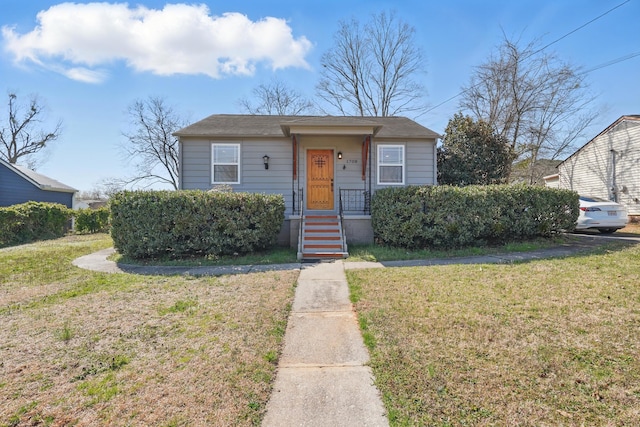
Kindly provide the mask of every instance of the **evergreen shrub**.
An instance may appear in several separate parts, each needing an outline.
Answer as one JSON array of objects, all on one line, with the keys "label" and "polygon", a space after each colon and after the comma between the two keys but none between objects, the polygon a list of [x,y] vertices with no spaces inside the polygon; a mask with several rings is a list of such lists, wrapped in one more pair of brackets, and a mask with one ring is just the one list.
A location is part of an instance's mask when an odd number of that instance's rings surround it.
[{"label": "evergreen shrub", "polygon": [[126,191],[115,194],[110,200],[111,218],[111,234],[116,248],[121,254],[137,259],[164,257],[177,258],[189,256],[224,255],[242,254],[265,249],[274,245],[284,220],[284,196],[236,192],[208,192],[192,190],[178,191]]},{"label": "evergreen shrub", "polygon": [[459,187],[443,185],[439,186],[415,186],[388,188],[377,191],[372,199],[372,223],[376,240],[383,244],[414,249],[431,247],[440,248],[454,248],[480,244],[495,244],[550,235],[557,232],[574,230],[579,212],[578,194],[568,190],[522,185],[496,185]]}]

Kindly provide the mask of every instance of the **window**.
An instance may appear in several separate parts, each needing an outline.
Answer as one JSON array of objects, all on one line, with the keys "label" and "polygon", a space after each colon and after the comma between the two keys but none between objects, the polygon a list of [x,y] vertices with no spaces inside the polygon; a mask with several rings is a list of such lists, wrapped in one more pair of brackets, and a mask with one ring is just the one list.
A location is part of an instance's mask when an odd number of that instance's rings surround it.
[{"label": "window", "polygon": [[240,184],[240,144],[218,144],[214,143],[212,146],[212,184]]},{"label": "window", "polygon": [[378,184],[387,185],[404,185],[404,179],[405,157],[404,155],[405,147],[402,145],[378,145],[378,156],[377,160],[378,164]]}]

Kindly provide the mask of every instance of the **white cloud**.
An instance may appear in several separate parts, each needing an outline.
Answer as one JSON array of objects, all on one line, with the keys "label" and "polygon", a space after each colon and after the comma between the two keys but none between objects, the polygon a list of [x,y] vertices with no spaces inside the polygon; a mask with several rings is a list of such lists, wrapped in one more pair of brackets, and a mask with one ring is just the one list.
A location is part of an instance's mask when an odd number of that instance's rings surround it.
[{"label": "white cloud", "polygon": [[107,73],[99,70],[93,70],[82,67],[75,67],[73,68],[64,69],[61,73],[71,79],[87,83],[100,83],[107,79]]},{"label": "white cloud", "polygon": [[130,8],[127,4],[91,3],[87,4],[61,3],[37,14],[38,25],[30,32],[19,35],[14,28],[5,26],[1,30],[6,50],[12,54],[17,62],[30,63],[56,70],[70,78],[85,82],[99,82],[106,78],[106,73],[94,69],[99,66],[103,67],[117,61],[122,61],[137,71],[162,75],[185,74],[204,74],[216,79],[228,75],[253,75],[257,63],[264,63],[274,69],[290,67],[308,67],[305,57],[311,48],[311,43],[303,36],[294,39],[291,29],[284,19],[269,17],[254,22],[239,13],[226,13],[221,16],[210,16],[206,5],[167,4],[162,10],[143,7]]}]

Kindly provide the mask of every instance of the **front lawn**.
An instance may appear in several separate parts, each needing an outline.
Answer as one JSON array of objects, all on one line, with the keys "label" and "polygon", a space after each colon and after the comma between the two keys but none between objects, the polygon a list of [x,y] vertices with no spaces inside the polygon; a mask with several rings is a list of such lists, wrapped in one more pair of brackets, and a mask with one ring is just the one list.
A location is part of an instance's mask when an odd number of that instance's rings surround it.
[{"label": "front lawn", "polygon": [[465,426],[514,425],[529,426],[636,425],[640,416],[640,246],[617,245],[602,248],[600,252],[563,259],[536,261],[507,265],[460,265],[408,268],[349,270],[347,274],[365,342],[369,346],[373,371],[393,426]]},{"label": "front lawn", "polygon": [[0,250],[0,426],[45,425],[119,426],[132,425],[173,426],[200,425],[258,425],[263,415],[271,390],[297,275],[295,271],[274,272],[212,278],[143,276],[124,274],[106,274],[82,270],[71,265],[74,258],[111,246],[111,239],[106,235],[76,236]]},{"label": "front lawn", "polygon": [[346,259],[347,262],[357,262],[361,261],[372,262],[444,258],[475,256],[506,253],[532,251],[557,246],[575,241],[576,237],[568,234],[560,234],[547,238],[540,238],[528,240],[521,242],[511,242],[500,245],[488,246],[474,246],[457,249],[445,250],[436,250],[427,248],[423,249],[409,249],[378,245],[349,245],[349,258]]}]

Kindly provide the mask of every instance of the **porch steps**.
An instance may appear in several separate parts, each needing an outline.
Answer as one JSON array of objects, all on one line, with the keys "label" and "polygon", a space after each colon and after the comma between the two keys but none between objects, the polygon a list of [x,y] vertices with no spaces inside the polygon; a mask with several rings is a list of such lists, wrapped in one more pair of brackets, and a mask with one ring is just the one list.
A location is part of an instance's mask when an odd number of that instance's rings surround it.
[{"label": "porch steps", "polygon": [[348,256],[339,215],[305,215],[302,220],[302,239],[299,244],[298,253],[298,259],[305,260],[340,259]]}]

